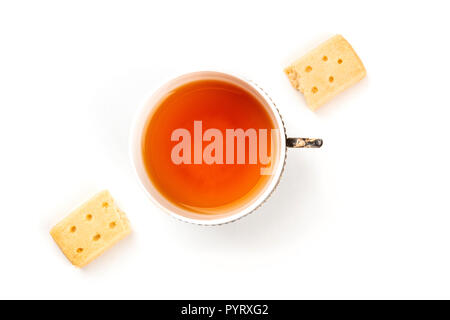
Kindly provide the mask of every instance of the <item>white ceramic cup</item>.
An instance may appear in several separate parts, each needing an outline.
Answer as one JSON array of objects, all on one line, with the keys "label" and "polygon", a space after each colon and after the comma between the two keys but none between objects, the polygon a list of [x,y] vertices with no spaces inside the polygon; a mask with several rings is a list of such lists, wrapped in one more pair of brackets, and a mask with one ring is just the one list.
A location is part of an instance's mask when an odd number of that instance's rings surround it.
[{"label": "white ceramic cup", "polygon": [[[148,98],[143,103],[136,114],[130,133],[130,153],[131,161],[140,184],[148,196],[153,200],[156,205],[174,217],[185,222],[202,225],[219,225],[235,221],[253,212],[266,201],[275,189],[279,182],[285,166],[287,147],[300,148],[316,148],[322,146],[322,139],[287,138],[285,128],[280,113],[271,99],[262,89],[253,82],[234,75],[211,71],[202,71],[183,75],[168,82],[161,87]],[[143,138],[145,127],[159,103],[173,90],[187,83],[199,80],[218,80],[231,82],[253,93],[263,104],[271,117],[274,124],[279,131],[276,140],[276,150],[272,174],[260,192],[239,206],[218,214],[201,214],[177,206],[164,197],[153,184],[145,169],[142,150]]]}]

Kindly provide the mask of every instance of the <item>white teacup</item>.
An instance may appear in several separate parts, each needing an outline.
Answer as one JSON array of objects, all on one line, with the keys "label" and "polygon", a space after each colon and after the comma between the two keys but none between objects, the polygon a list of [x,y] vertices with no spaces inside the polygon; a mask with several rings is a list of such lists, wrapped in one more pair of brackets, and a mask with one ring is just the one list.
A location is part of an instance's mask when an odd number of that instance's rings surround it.
[{"label": "white teacup", "polygon": [[[186,74],[176,78],[163,85],[147,99],[139,109],[136,115],[131,129],[130,140],[130,152],[131,160],[139,181],[147,195],[162,209],[177,219],[194,224],[205,225],[219,225],[235,221],[253,212],[267,200],[277,186],[284,170],[287,152],[287,147],[296,148],[317,148],[322,146],[322,139],[287,138],[285,128],[280,113],[271,99],[261,88],[251,81],[233,75],[210,71],[204,71]],[[169,92],[187,83],[199,80],[219,80],[231,82],[253,93],[263,104],[279,132],[275,139],[276,151],[272,156],[274,160],[270,178],[260,192],[239,206],[218,214],[201,214],[179,207],[164,197],[153,184],[145,169],[142,151],[143,138],[145,127],[154,110],[162,99],[166,97]]]}]

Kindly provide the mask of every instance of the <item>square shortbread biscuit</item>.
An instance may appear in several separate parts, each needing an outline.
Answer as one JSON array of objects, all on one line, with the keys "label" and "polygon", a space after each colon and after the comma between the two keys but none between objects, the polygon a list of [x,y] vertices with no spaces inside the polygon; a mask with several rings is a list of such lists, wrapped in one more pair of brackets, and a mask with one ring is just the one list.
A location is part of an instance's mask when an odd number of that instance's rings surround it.
[{"label": "square shortbread biscuit", "polygon": [[366,76],[366,71],[361,61],[349,43],[340,35],[336,35],[320,45],[298,60],[284,70],[293,86],[298,90],[304,94],[308,107],[314,111],[339,93],[351,86]]},{"label": "square shortbread biscuit", "polygon": [[82,267],[89,263],[131,232],[128,219],[125,214],[118,208],[109,192],[105,190],[99,193],[76,209],[50,230],[51,235],[64,254],[75,266]]}]

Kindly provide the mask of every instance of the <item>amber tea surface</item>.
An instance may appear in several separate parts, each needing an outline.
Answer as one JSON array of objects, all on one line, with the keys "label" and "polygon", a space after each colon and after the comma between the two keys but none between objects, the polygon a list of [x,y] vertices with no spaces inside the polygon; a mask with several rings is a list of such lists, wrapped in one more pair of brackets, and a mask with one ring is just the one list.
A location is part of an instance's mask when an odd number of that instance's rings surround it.
[{"label": "amber tea surface", "polygon": [[[258,158],[256,164],[252,156],[255,151],[259,154],[265,148],[270,155],[273,147],[270,143],[270,138],[265,141],[260,138],[256,146],[251,144],[255,141],[245,135],[245,160],[239,152],[239,144],[235,138],[232,152],[227,152],[227,146],[231,146],[229,130],[242,129],[245,133],[249,129],[254,129],[257,133],[264,129],[271,135],[271,130],[275,128],[272,118],[260,97],[254,93],[234,83],[223,80],[198,80],[183,85],[170,92],[159,104],[149,119],[143,134],[142,151],[145,168],[149,177],[159,192],[171,202],[180,207],[197,213],[208,214],[220,213],[222,209],[229,208],[248,200],[262,190],[270,177],[261,173],[261,169],[269,165]],[[207,155],[215,161],[208,160]],[[215,136],[207,135],[216,132]]]}]

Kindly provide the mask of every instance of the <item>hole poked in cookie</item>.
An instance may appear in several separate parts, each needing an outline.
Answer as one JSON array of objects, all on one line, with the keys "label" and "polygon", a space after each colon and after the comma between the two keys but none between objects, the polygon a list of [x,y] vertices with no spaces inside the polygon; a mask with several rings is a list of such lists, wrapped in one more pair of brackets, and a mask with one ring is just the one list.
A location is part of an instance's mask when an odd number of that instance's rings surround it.
[{"label": "hole poked in cookie", "polygon": [[76,232],[77,229],[76,226],[72,226],[70,229],[71,234],[72,233]]},{"label": "hole poked in cookie", "polygon": [[97,234],[93,236],[93,241],[97,241],[100,240],[101,236],[101,235],[97,233]]},{"label": "hole poked in cookie", "polygon": [[318,88],[314,86],[311,90],[312,93],[314,94],[318,92]]},{"label": "hole poked in cookie", "polygon": [[82,248],[77,248],[76,251],[78,253],[82,253],[84,249]]},{"label": "hole poked in cookie", "polygon": [[116,227],[116,222],[111,222],[109,225],[110,228],[112,229]]},{"label": "hole poked in cookie", "polygon": [[334,77],[332,76],[330,76],[328,80],[329,80],[330,84],[331,83],[334,81]]},{"label": "hole poked in cookie", "polygon": [[312,67],[310,66],[308,66],[305,68],[305,72],[311,72],[312,71]]},{"label": "hole poked in cookie", "polygon": [[338,64],[342,64],[343,62],[343,60],[342,59],[338,59],[337,62]]},{"label": "hole poked in cookie", "polygon": [[93,216],[91,214],[87,214],[86,216],[86,220],[90,221],[91,219],[92,221]]},{"label": "hole poked in cookie", "polygon": [[328,61],[328,57],[327,56],[323,56],[322,59],[324,62]]}]

